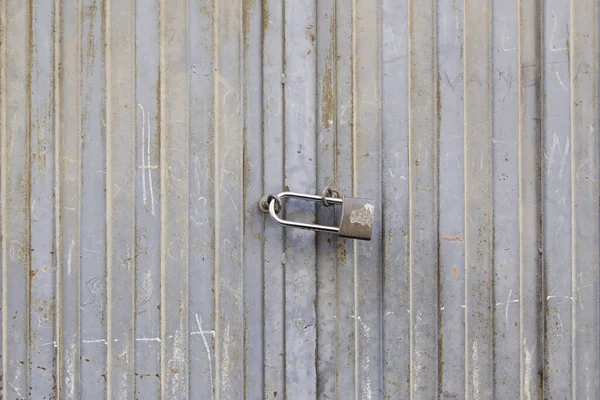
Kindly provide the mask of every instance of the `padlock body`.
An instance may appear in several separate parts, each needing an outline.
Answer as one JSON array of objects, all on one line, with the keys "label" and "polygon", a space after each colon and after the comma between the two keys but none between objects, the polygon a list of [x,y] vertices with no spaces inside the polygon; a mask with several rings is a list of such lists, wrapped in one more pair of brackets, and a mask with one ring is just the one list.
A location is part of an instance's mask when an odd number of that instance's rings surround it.
[{"label": "padlock body", "polygon": [[342,213],[338,235],[341,237],[363,240],[371,240],[374,220],[374,203],[372,200],[361,198],[352,198],[344,197],[342,205]]}]

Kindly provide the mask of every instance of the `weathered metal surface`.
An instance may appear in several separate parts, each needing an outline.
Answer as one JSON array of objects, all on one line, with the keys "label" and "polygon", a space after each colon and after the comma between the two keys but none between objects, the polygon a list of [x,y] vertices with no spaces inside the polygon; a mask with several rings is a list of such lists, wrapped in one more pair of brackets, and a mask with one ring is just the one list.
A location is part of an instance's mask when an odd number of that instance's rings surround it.
[{"label": "weathered metal surface", "polygon": [[[598,398],[600,394],[600,248],[598,116],[598,3],[594,0],[465,0],[353,0],[171,1],[163,0],[0,0],[0,174],[2,362],[2,398],[170,398],[218,399],[241,398],[503,398]],[[370,243],[266,223],[256,203],[263,194],[291,190],[312,194],[328,184],[345,196],[374,198],[376,214]],[[314,224],[315,203],[290,202],[286,218]],[[331,209],[318,208],[318,223],[336,225]]]}]

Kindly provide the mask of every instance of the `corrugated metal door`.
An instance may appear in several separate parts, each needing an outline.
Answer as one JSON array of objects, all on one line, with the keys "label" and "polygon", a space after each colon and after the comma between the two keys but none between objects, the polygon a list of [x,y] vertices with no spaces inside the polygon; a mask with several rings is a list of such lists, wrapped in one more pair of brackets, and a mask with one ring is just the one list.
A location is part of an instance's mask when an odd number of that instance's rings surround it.
[{"label": "corrugated metal door", "polygon": [[[302,399],[499,398],[599,398],[599,356],[598,3],[594,0],[318,0],[54,0],[4,0],[0,2],[1,237],[2,271],[2,389],[4,398],[191,398],[195,399],[278,398]],[[314,194],[327,184],[346,194],[374,198],[378,204],[373,241],[357,242],[325,234],[281,228],[256,208],[261,195],[289,189]],[[312,222],[315,206],[296,204],[288,208],[288,217]],[[319,222],[333,223],[330,211],[317,209]]]}]

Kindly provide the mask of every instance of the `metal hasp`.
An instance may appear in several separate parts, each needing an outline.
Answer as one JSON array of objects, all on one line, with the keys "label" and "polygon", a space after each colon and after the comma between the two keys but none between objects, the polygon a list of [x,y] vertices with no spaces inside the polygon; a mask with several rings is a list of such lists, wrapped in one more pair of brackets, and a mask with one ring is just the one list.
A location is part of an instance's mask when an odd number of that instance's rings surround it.
[{"label": "metal hasp", "polygon": [[[264,196],[259,202],[259,206],[262,211],[268,214],[278,223],[284,226],[338,234],[338,236],[348,238],[362,240],[371,240],[374,219],[374,203],[372,200],[360,198],[347,198],[333,197],[337,192],[326,188],[322,196],[297,193],[288,191],[274,195]],[[283,210],[283,198],[294,198],[318,202],[322,202],[325,207],[338,205],[342,205],[342,214],[339,227],[305,223],[287,220],[279,217],[279,213]],[[328,192],[331,196],[327,196]]]}]

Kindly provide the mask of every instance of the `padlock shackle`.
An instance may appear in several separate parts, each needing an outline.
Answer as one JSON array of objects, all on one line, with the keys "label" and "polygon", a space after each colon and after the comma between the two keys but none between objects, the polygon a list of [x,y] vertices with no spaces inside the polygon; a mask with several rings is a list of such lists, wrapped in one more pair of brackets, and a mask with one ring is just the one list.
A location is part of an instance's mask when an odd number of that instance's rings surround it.
[{"label": "padlock shackle", "polygon": [[[275,207],[276,203],[275,201],[271,201],[269,205],[269,214],[275,221],[281,225],[303,229],[334,233],[339,233],[339,229],[338,227],[298,222],[286,220],[281,218],[277,215]],[[323,200],[322,196],[297,193],[287,191],[278,194],[277,197],[283,199],[287,197],[308,200],[317,202]],[[343,204],[343,199],[335,197],[325,197],[326,201],[331,204]]]}]

